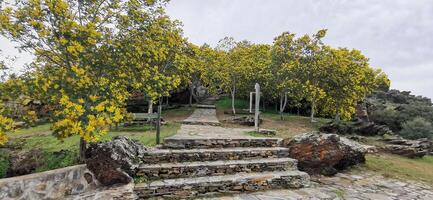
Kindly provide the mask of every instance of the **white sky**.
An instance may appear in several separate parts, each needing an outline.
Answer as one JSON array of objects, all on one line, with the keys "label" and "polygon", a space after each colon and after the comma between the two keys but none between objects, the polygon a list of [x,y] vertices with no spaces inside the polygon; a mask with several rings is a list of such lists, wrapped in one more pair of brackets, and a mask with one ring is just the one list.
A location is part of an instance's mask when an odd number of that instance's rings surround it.
[{"label": "white sky", "polygon": [[372,66],[381,68],[389,75],[392,82],[391,87],[403,90],[411,90],[414,94],[427,96],[433,99],[433,0],[427,0],[275,0],[172,0],[168,6],[168,15],[183,22],[185,35],[194,43],[199,44],[207,43],[213,45],[225,36],[231,36],[238,40],[248,40],[258,43],[272,43],[274,37],[285,31],[289,31],[298,35],[311,34],[322,28],[328,29],[328,34],[324,41],[334,46],[346,47],[359,49],[370,58]]},{"label": "white sky", "polygon": [[[222,38],[226,36],[231,36],[238,40],[248,40],[258,43],[271,43],[274,37],[285,31],[289,31],[298,35],[311,34],[322,28],[328,29],[328,34],[324,41],[334,46],[346,47],[359,49],[370,58],[372,66],[381,68],[389,75],[392,82],[391,87],[402,90],[411,90],[413,94],[427,96],[433,99],[433,0],[296,0],[172,0],[168,6],[167,11],[170,16],[183,22],[185,35],[194,43],[199,44],[207,43],[213,46]],[[0,46],[3,56],[18,56],[14,64],[14,71],[20,71],[23,65],[32,59],[31,55],[24,53],[20,53],[15,49],[13,44],[4,38],[0,38]]]}]

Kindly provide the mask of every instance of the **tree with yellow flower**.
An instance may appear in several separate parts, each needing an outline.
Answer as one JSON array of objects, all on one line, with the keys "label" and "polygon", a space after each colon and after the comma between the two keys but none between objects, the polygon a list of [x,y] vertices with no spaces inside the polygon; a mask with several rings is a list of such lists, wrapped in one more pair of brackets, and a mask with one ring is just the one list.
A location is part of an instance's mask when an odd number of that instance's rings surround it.
[{"label": "tree with yellow flower", "polygon": [[[11,40],[18,42],[22,50],[33,53],[36,57],[33,62],[34,70],[34,81],[36,90],[47,103],[56,107],[53,119],[53,134],[60,139],[75,135],[79,135],[81,139],[80,146],[80,158],[83,159],[86,142],[92,142],[96,141],[107,132],[109,125],[121,120],[124,114],[123,105],[129,94],[127,88],[129,83],[126,78],[130,75],[123,72],[115,55],[117,47],[114,39],[119,32],[116,24],[122,21],[121,16],[125,7],[138,4],[142,1],[106,1],[102,0],[88,1],[59,0],[55,1],[26,0],[19,0],[11,6],[2,5],[0,15],[0,33]],[[158,1],[146,1],[142,6],[152,10],[159,8]],[[133,16],[134,12],[127,14]]]}]

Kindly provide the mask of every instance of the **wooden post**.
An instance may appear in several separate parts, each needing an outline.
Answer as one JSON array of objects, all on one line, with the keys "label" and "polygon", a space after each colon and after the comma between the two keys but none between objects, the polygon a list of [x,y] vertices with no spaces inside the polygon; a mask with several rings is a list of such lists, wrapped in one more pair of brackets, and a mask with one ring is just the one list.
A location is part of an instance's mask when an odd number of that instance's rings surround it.
[{"label": "wooden post", "polygon": [[156,135],[156,144],[160,144],[160,131],[161,123],[161,119],[162,101],[161,97],[159,97],[158,102],[158,110],[157,114],[158,114],[157,120]]},{"label": "wooden post", "polygon": [[257,82],[255,85],[255,98],[256,96],[255,101],[255,128],[256,132],[259,132],[259,115],[260,99],[260,86]]},{"label": "wooden post", "polygon": [[252,107],[253,103],[251,102],[253,102],[253,98],[254,92],[250,92],[250,102],[249,113],[252,113]]}]

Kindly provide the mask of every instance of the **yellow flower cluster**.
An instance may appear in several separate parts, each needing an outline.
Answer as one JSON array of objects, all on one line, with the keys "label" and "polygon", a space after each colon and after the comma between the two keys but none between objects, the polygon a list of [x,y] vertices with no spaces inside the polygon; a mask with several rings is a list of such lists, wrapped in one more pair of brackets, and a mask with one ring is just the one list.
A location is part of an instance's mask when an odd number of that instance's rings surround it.
[{"label": "yellow flower cluster", "polygon": [[37,119],[37,113],[34,111],[27,111],[25,115],[23,115],[23,120],[29,125],[34,125],[36,123]]},{"label": "yellow flower cluster", "polygon": [[1,145],[5,144],[8,140],[6,133],[7,131],[11,131],[13,128],[13,120],[9,118],[5,117],[1,115],[0,116],[0,145]]},{"label": "yellow flower cluster", "polygon": [[55,113],[59,120],[54,123],[53,128],[55,135],[60,138],[65,138],[74,135],[78,135],[88,142],[95,142],[99,140],[101,136],[106,134],[110,125],[116,122],[120,122],[124,118],[123,110],[115,105],[115,104],[108,101],[96,102],[99,98],[93,95],[89,96],[90,102],[86,102],[95,106],[84,107],[85,100],[81,98],[77,99],[77,103],[71,101],[66,95],[62,95],[60,101],[61,109]]}]

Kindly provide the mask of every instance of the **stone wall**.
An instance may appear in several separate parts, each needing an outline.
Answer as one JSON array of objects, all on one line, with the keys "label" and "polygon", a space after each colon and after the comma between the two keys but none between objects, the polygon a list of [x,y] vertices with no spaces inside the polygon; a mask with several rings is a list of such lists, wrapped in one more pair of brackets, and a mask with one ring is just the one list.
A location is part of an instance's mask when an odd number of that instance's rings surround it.
[{"label": "stone wall", "polygon": [[74,166],[58,169],[45,172],[3,179],[0,179],[0,199],[4,200],[13,199],[62,199],[66,196],[71,195],[75,195],[96,189],[98,185],[91,172],[87,169],[85,165],[77,165]]}]

